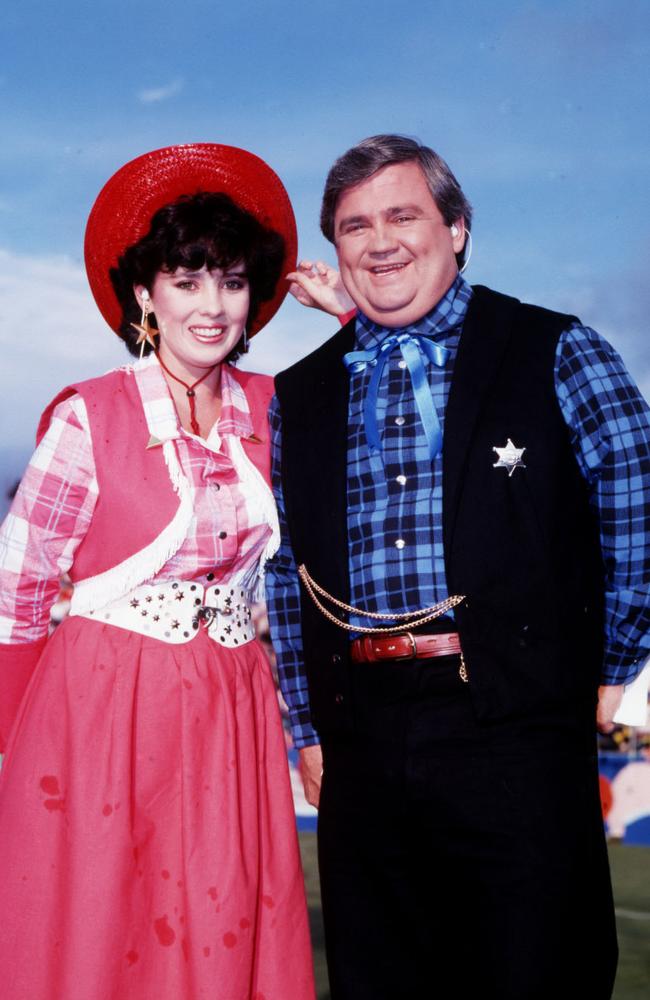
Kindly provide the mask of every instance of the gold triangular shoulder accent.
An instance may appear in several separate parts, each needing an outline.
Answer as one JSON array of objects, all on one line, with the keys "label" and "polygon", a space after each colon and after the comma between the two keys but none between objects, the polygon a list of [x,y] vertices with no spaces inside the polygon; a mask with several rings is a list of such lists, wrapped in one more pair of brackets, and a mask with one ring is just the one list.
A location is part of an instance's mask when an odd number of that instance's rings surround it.
[{"label": "gold triangular shoulder accent", "polygon": [[151,435],[147,445],[146,446],[146,450],[150,449],[161,446],[165,443],[159,439],[155,435]]}]

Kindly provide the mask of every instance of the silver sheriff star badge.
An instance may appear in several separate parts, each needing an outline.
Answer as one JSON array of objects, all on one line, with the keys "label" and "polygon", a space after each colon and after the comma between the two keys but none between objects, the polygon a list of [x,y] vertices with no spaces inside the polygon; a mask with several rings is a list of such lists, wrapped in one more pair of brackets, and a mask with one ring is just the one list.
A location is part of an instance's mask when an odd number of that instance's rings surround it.
[{"label": "silver sheriff star badge", "polygon": [[526,448],[517,448],[509,437],[505,447],[501,448],[497,447],[493,447],[493,451],[498,455],[498,461],[493,464],[493,468],[506,468],[508,471],[509,478],[517,467],[527,468],[521,459]]}]

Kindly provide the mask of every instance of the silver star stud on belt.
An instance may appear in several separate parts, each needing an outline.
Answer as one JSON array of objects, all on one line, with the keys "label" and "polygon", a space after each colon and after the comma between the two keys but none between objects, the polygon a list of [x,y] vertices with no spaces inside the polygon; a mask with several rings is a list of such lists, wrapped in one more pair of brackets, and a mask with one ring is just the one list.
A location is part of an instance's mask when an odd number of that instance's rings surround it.
[{"label": "silver star stud on belt", "polygon": [[517,467],[527,468],[521,459],[526,448],[517,448],[509,437],[505,447],[501,448],[494,446],[492,450],[498,455],[498,460],[493,465],[494,468],[507,468],[508,474],[510,478]]}]

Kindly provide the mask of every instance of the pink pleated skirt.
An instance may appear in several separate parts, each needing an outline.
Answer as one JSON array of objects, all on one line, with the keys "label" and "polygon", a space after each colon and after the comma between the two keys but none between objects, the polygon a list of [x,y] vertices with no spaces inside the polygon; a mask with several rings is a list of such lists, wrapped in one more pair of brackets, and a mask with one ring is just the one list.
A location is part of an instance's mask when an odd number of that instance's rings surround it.
[{"label": "pink pleated skirt", "polygon": [[235,650],[219,647],[202,630],[192,642],[179,647],[81,618],[70,618],[58,629],[46,647],[14,727],[0,777],[0,993],[7,1000],[314,1000],[314,988],[306,906],[282,729],[269,666],[257,641]]}]

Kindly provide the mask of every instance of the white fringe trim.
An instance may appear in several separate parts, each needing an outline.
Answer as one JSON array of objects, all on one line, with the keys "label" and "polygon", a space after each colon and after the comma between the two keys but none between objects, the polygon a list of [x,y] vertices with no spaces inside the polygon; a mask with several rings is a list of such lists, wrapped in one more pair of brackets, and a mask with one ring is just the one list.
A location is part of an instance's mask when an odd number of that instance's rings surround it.
[{"label": "white fringe trim", "polygon": [[262,474],[249,458],[244,449],[240,438],[233,436],[231,453],[233,464],[248,498],[253,497],[262,515],[261,520],[267,523],[271,529],[270,537],[256,564],[242,576],[239,586],[250,595],[249,599],[253,602],[263,601],[265,596],[265,584],[264,575],[266,562],[278,549],[280,542],[280,531],[276,505],[272,492]]},{"label": "white fringe trim", "polygon": [[99,609],[121,597],[153,577],[178,550],[187,536],[193,515],[192,490],[181,468],[176,452],[174,441],[168,439],[163,446],[163,454],[173,488],[180,499],[180,504],[172,520],[154,541],[116,566],[100,574],[75,583],[71,606],[71,614],[84,614],[91,610]]}]

